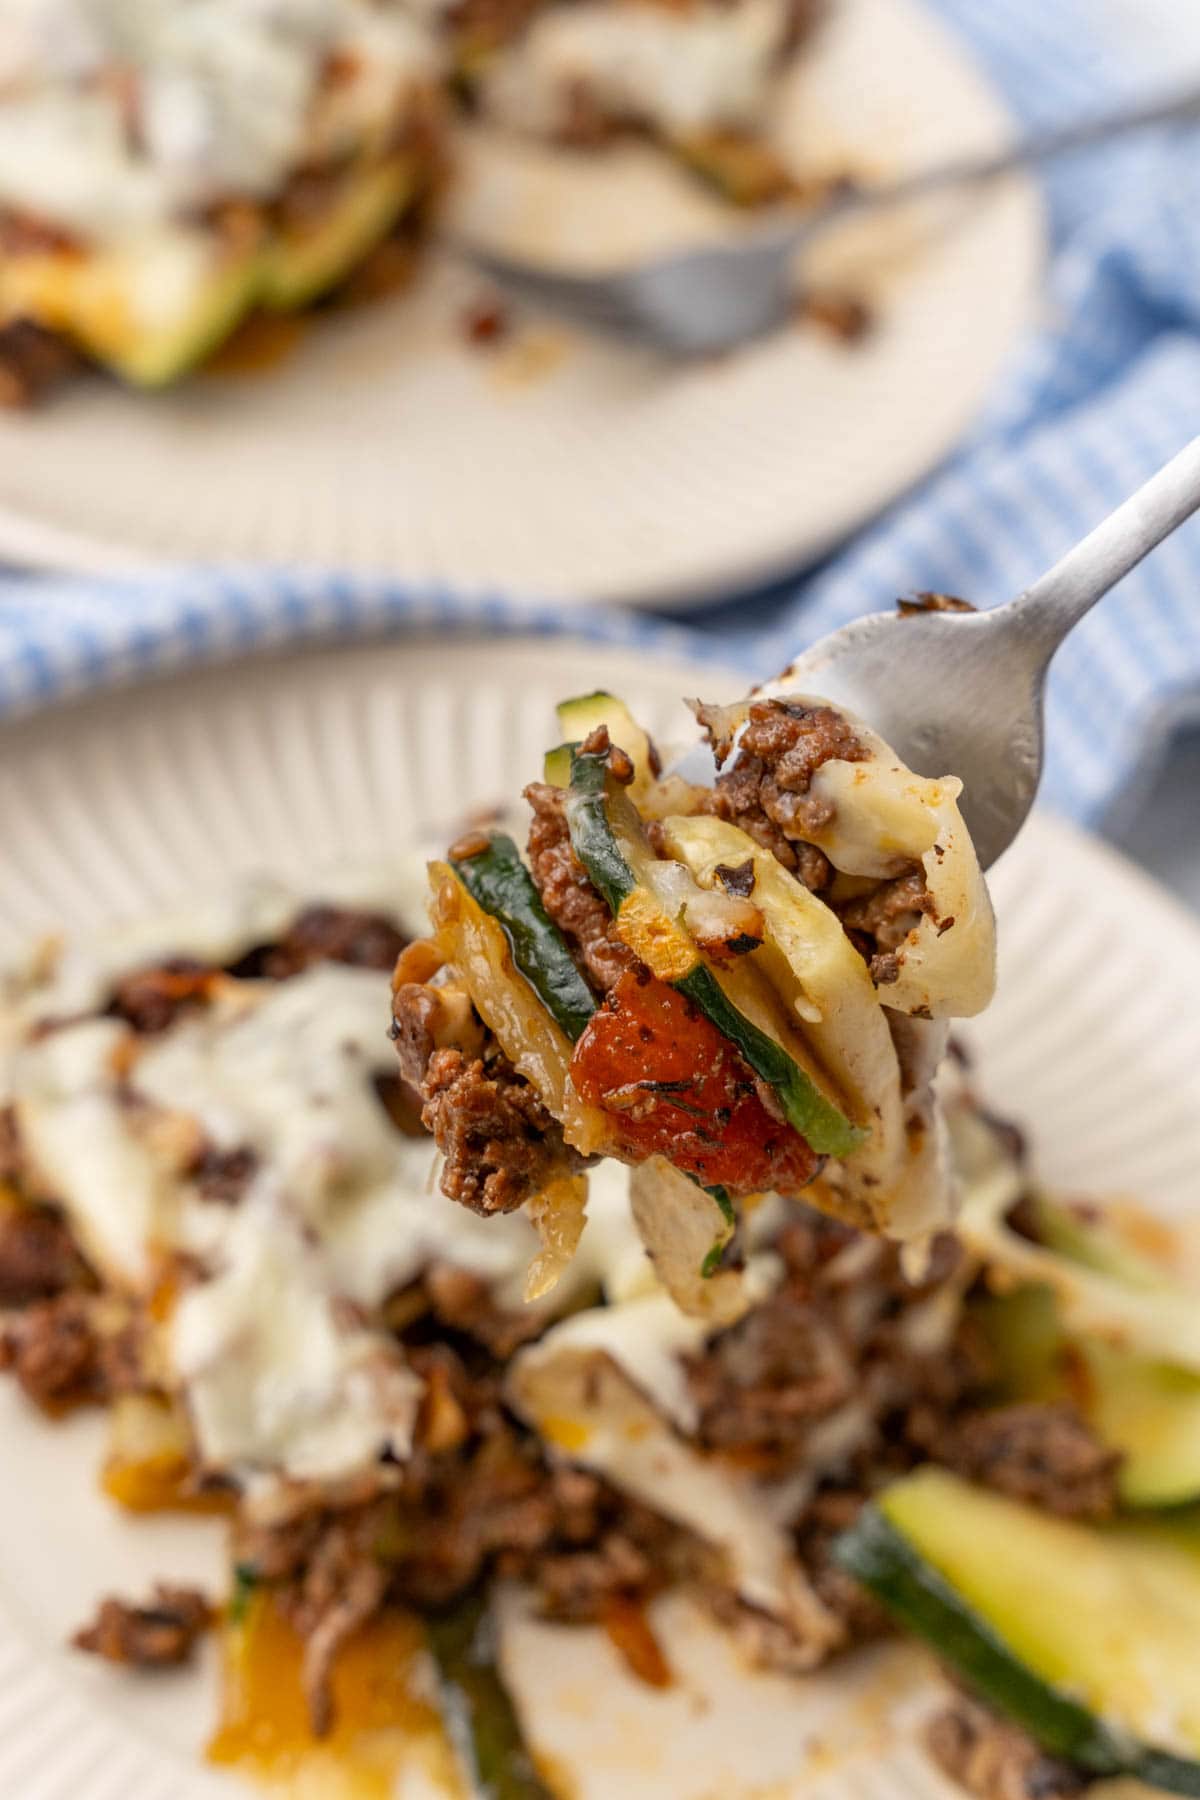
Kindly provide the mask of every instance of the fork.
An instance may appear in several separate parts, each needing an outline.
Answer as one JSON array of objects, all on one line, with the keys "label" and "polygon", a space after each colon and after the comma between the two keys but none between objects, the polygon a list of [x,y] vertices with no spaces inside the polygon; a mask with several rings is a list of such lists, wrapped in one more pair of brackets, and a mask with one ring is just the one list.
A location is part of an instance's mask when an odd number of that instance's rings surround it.
[{"label": "fork", "polygon": [[827,201],[803,214],[778,214],[736,240],[662,255],[636,265],[590,274],[576,274],[526,260],[472,239],[455,239],[454,247],[492,280],[515,297],[574,324],[679,357],[713,354],[760,336],[782,323],[795,307],[794,268],[796,256],[830,228],[851,216],[887,209],[947,189],[981,183],[1137,129],[1200,116],[1200,89],[1192,89],[1027,137],[997,153],[958,158],[884,185],[839,187]]},{"label": "fork", "polygon": [[[860,715],[916,773],[934,777],[953,772],[965,783],[960,805],[983,868],[991,866],[1015,838],[1035,799],[1044,755],[1044,686],[1049,663],[1064,638],[1095,604],[1200,507],[1200,442],[1199,436],[1018,597],[986,611],[894,611],[863,616],[820,640],[777,678],[755,690],[753,698],[798,694],[819,695]],[[691,781],[711,783],[714,773],[712,754],[703,744],[688,752],[672,770]]]}]

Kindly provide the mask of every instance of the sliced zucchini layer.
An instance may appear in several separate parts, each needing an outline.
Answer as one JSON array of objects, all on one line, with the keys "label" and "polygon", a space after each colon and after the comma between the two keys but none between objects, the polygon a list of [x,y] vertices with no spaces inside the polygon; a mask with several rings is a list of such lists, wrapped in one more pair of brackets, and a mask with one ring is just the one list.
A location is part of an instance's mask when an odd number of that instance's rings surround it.
[{"label": "sliced zucchini layer", "polygon": [[[629,791],[636,801],[653,779],[653,761],[649,737],[633,717],[624,702],[604,690],[560,702],[556,709],[559,726],[568,743],[579,744],[600,724],[607,727],[611,741],[628,754],[634,766],[634,779]],[[565,770],[565,779],[555,785],[569,785],[569,761]],[[547,773],[548,782],[554,778]]]},{"label": "sliced zucchini layer", "polygon": [[346,177],[340,198],[312,227],[289,231],[274,229],[265,216],[236,246],[197,224],[166,227],[141,241],[80,253],[60,251],[9,256],[0,270],[0,317],[27,316],[71,341],[93,359],[133,385],[149,389],[165,387],[201,364],[256,306],[290,310],[307,304],[343,279],[394,224],[419,188],[420,171],[412,156],[396,156]]},{"label": "sliced zucchini layer", "polygon": [[430,1619],[427,1626],[427,1642],[437,1670],[440,1697],[449,1735],[477,1791],[496,1800],[552,1800],[552,1795],[539,1776],[512,1699],[500,1673],[498,1639],[487,1596],[477,1589]]},{"label": "sliced zucchini layer", "polygon": [[396,157],[350,176],[335,203],[308,228],[276,231],[266,255],[260,303],[276,310],[293,310],[309,304],[339,283],[386,235],[418,191],[420,176],[412,156]]},{"label": "sliced zucchini layer", "polygon": [[836,1545],[836,1559],[993,1707],[1020,1723],[1045,1748],[1100,1776],[1128,1775],[1174,1792],[1200,1796],[1200,1533],[1195,1523],[1091,1527],[1055,1518],[969,1484],[946,1471],[929,1466],[888,1488]]},{"label": "sliced zucchini layer", "polygon": [[737,1049],[752,1069],[775,1090],[788,1121],[817,1153],[845,1158],[861,1145],[867,1135],[818,1084],[819,1076],[799,1065],[800,1046],[785,1044],[768,987],[749,969],[716,972],[704,960],[680,918],[685,898],[682,888],[674,914],[655,887],[673,872],[691,885],[684,866],[659,863],[649,848],[633,803],[610,781],[604,754],[576,753],[572,758],[570,790],[566,810],[573,850],[615,916],[618,934],[655,975],[689,997]]},{"label": "sliced zucchini layer", "polygon": [[515,965],[536,992],[552,1016],[573,1041],[580,1036],[595,1009],[595,1001],[559,933],[546,912],[537,889],[512,838],[500,833],[491,833],[486,849],[471,857],[453,859],[450,865],[482,909],[500,924],[509,943]]},{"label": "sliced zucchini layer", "polygon": [[129,383],[149,389],[166,386],[200,362],[225,339],[258,297],[264,266],[264,246],[260,240],[237,250],[217,249],[199,229],[164,232],[152,245],[97,251],[81,256],[60,253],[10,258],[0,273],[0,306],[6,315],[23,314],[64,336]]},{"label": "sliced zucchini layer", "polygon": [[974,1310],[996,1368],[1004,1397],[1024,1401],[1070,1400],[1078,1407],[1100,1440],[1123,1454],[1116,1481],[1122,1501],[1132,1508],[1177,1506],[1200,1498],[1200,1375],[1166,1362],[1138,1356],[1093,1337],[1071,1337],[1064,1331],[1052,1291],[1045,1287],[1025,1287],[975,1303]]},{"label": "sliced zucchini layer", "polygon": [[449,863],[430,863],[430,915],[438,952],[458,973],[480,1015],[517,1071],[533,1086],[549,1112],[562,1124],[566,1141],[585,1155],[611,1153],[612,1144],[610,1121],[599,1110],[583,1104],[569,1078],[571,1040],[515,965],[512,947],[503,926],[484,909]]},{"label": "sliced zucchini layer", "polygon": [[[1149,1285],[1147,1259],[1130,1260],[1128,1251],[1115,1256],[1111,1226],[1094,1236],[1088,1257],[1063,1253],[1017,1233],[1007,1221],[1012,1205],[1029,1193],[1027,1179],[984,1120],[961,1106],[949,1114],[956,1166],[961,1170],[965,1193],[957,1230],[967,1248],[989,1272],[997,1287],[1044,1286],[1053,1290],[1064,1327],[1073,1336],[1092,1338],[1151,1361],[1161,1361],[1200,1374],[1200,1308],[1195,1291],[1182,1286],[1164,1266]],[[1073,1230],[1092,1234],[1092,1228],[1076,1219]],[[1056,1203],[1039,1196],[1038,1205],[1054,1207]]]}]

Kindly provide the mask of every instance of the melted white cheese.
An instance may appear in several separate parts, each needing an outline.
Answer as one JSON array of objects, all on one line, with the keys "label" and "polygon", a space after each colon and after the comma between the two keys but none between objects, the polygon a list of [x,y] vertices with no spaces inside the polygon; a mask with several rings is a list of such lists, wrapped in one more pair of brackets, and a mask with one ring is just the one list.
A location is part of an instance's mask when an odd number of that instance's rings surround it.
[{"label": "melted white cheese", "polygon": [[[357,0],[68,0],[7,0],[0,16],[0,202],[94,241],[137,240],[196,209],[234,195],[267,200],[280,191],[289,173],[303,163],[386,142],[408,87],[437,69],[432,42],[416,18],[400,5]],[[344,73],[325,87],[322,74],[335,54]]]},{"label": "melted white cheese", "polygon": [[820,1610],[797,1565],[786,1529],[776,1520],[754,1481],[691,1447],[674,1431],[657,1408],[605,1351],[572,1340],[570,1320],[515,1357],[509,1376],[509,1400],[549,1444],[567,1458],[604,1476],[618,1488],[722,1551],[735,1589],[745,1601],[808,1631]]},{"label": "melted white cheese", "polygon": [[282,1473],[295,1479],[338,1479],[373,1463],[385,1449],[402,1458],[408,1452],[422,1385],[385,1337],[341,1321],[319,1248],[306,1241],[299,1221],[264,1181],[227,1217],[221,1272],[185,1293],[172,1319],[169,1340],[174,1366],[183,1384],[202,1456],[209,1465],[250,1478],[259,1473]]},{"label": "melted white cheese", "polygon": [[492,116],[523,131],[552,134],[569,126],[574,97],[582,91],[607,117],[649,124],[668,133],[759,123],[775,65],[786,38],[787,8],[780,0],[741,0],[740,4],[703,3],[681,9],[636,0],[614,5],[602,0],[579,0],[540,14],[521,43],[502,53],[484,85],[484,105]]},{"label": "melted white cheese", "polygon": [[[536,1242],[524,1219],[484,1220],[447,1202],[436,1192],[431,1142],[398,1135],[371,1085],[374,1072],[391,1073],[395,1058],[385,1035],[389,1012],[388,979],[379,972],[325,963],[282,983],[258,985],[228,1001],[219,1001],[151,1043],[132,1073],[136,1092],[165,1108],[184,1111],[199,1121],[207,1138],[221,1150],[251,1149],[323,1253],[330,1287],[349,1299],[370,1307],[438,1257],[471,1269],[502,1290],[516,1292]],[[212,1223],[213,1208],[201,1205],[188,1211],[189,1248]]]},{"label": "melted white cheese", "polygon": [[152,1273],[152,1246],[170,1235],[170,1194],[163,1172],[133,1127],[129,1111],[118,1099],[113,1057],[128,1035],[124,1026],[112,1020],[90,1019],[52,1032],[21,1049],[14,1060],[10,1085],[23,1146],[35,1168],[40,1191],[63,1204],[86,1252],[119,1284],[141,1287]]}]

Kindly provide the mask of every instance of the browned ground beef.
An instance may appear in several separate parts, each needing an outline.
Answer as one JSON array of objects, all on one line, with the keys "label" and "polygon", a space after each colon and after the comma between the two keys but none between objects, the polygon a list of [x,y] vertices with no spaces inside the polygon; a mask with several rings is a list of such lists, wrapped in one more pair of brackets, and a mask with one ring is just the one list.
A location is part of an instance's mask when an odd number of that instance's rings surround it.
[{"label": "browned ground beef", "polygon": [[[67,341],[29,320],[16,319],[0,327],[0,407],[23,408],[34,405],[81,365],[79,355]],[[12,231],[0,229],[0,247],[10,236]]]},{"label": "browned ground beef", "polygon": [[210,966],[189,957],[176,957],[125,975],[116,985],[108,1009],[111,1014],[122,1019],[141,1035],[154,1035],[167,1030],[181,1013],[202,1005],[210,992],[216,971]]},{"label": "browned ground beef", "polygon": [[914,594],[897,600],[897,609],[902,617],[910,617],[933,612],[972,613],[978,610],[972,603],[954,595],[930,591],[919,591]]},{"label": "browned ground beef", "polygon": [[914,1286],[903,1275],[896,1246],[862,1237],[834,1220],[807,1211],[784,1229],[775,1246],[785,1262],[786,1278],[774,1292],[742,1321],[716,1336],[689,1365],[689,1381],[700,1410],[700,1436],[711,1448],[731,1453],[765,1473],[781,1476],[808,1464],[810,1438],[830,1416],[852,1403],[861,1411],[862,1431],[845,1471],[878,1464],[882,1454],[902,1465],[914,1457],[908,1436],[910,1415],[930,1405],[940,1418],[979,1388],[986,1370],[973,1340],[964,1328],[934,1351],[909,1348],[905,1333],[906,1318],[950,1272],[959,1253],[951,1238],[940,1240],[927,1282]]},{"label": "browned ground beef", "polygon": [[50,1207],[19,1204],[0,1211],[0,1308],[23,1307],[37,1301],[47,1300],[69,1289],[88,1284],[90,1276],[65,1219]]},{"label": "browned ground beef", "polygon": [[1016,1725],[1000,1719],[963,1695],[933,1716],[926,1729],[926,1747],[941,1770],[978,1800],[1072,1800],[1088,1785],[1086,1775],[1045,1752]]},{"label": "browned ground beef", "polygon": [[[821,850],[807,839],[831,819],[830,808],[810,794],[812,776],[830,759],[858,761],[867,753],[841,715],[832,708],[775,700],[753,702],[733,767],[720,774],[704,808],[740,826],[815,892],[827,887],[832,868]],[[713,745],[720,762],[724,745]]]},{"label": "browned ground beef", "polygon": [[607,992],[623,972],[635,965],[635,955],[618,939],[609,906],[596,891],[571,847],[564,807],[564,790],[538,782],[524,790],[533,812],[528,847],[532,875],[547,912],[563,934],[596,991]]},{"label": "browned ground beef", "polygon": [[189,957],[175,957],[127,974],[117,983],[109,1002],[108,1013],[123,1019],[144,1036],[168,1030],[182,1011],[205,1004],[219,975],[227,974],[239,979],[285,980],[324,960],[389,972],[407,941],[393,919],[383,914],[322,904],[303,909],[278,940],[249,949],[224,970]]},{"label": "browned ground beef", "polygon": [[106,1401],[119,1393],[142,1390],[147,1384],[142,1357],[144,1334],[141,1316],[135,1308],[124,1312],[87,1291],[69,1289],[49,1299],[37,1301],[10,1315],[0,1326],[0,1368],[12,1373],[29,1399],[54,1417],[76,1406]]},{"label": "browned ground beef", "polygon": [[441,1185],[444,1194],[483,1215],[515,1211],[557,1176],[580,1165],[565,1143],[559,1126],[532,1088],[498,1052],[487,1059],[466,1057],[457,1048],[435,1049],[427,1065],[422,1090],[425,1101],[423,1119],[444,1157]]},{"label": "browned ground beef", "polygon": [[195,1589],[158,1584],[150,1601],[139,1606],[111,1596],[102,1601],[93,1622],[76,1633],[72,1640],[75,1647],[114,1663],[147,1669],[177,1666],[189,1661],[198,1640],[213,1622],[213,1610],[204,1596]]},{"label": "browned ground beef", "polygon": [[927,891],[924,870],[918,866],[890,880],[882,882],[871,894],[856,899],[841,908],[840,914],[844,928],[867,957],[872,976],[877,985],[889,984],[897,979],[900,965],[897,953],[908,935],[926,915],[933,916],[933,902]]},{"label": "browned ground beef", "polygon": [[536,1308],[524,1307],[512,1309],[499,1306],[491,1295],[487,1281],[476,1274],[448,1263],[435,1262],[426,1269],[422,1278],[423,1294],[432,1315],[444,1329],[465,1334],[500,1361],[504,1361],[523,1343],[538,1335],[544,1324]]},{"label": "browned ground beef", "polygon": [[1102,1445],[1071,1405],[1019,1404],[970,1413],[950,1429],[939,1458],[969,1477],[1048,1512],[1064,1517],[1097,1519],[1111,1516],[1117,1504],[1116,1478],[1121,1456]]},{"label": "browned ground beef", "polygon": [[11,1105],[1,1105],[0,1110],[0,1183],[11,1184],[19,1183],[22,1170],[22,1154],[20,1136],[15,1108]]},{"label": "browned ground beef", "polygon": [[200,1198],[220,1204],[233,1205],[240,1201],[258,1166],[257,1153],[247,1146],[224,1151],[206,1143],[190,1172]]},{"label": "browned ground beef", "polygon": [[0,1329],[0,1366],[11,1370],[28,1398],[44,1410],[55,1413],[75,1405],[102,1399],[107,1391],[100,1339],[92,1320],[92,1305],[86,1296],[67,1293],[31,1305]]},{"label": "browned ground beef", "polygon": [[832,1485],[820,1489],[806,1510],[796,1533],[797,1550],[819,1598],[840,1625],[844,1645],[866,1642],[889,1633],[894,1627],[881,1604],[833,1559],[833,1547],[839,1535],[853,1524],[868,1497],[861,1488]]},{"label": "browned ground beef", "polygon": [[312,905],[298,915],[280,941],[259,953],[255,973],[272,980],[284,980],[319,962],[326,961],[389,972],[407,941],[393,919],[384,914],[328,905]]}]

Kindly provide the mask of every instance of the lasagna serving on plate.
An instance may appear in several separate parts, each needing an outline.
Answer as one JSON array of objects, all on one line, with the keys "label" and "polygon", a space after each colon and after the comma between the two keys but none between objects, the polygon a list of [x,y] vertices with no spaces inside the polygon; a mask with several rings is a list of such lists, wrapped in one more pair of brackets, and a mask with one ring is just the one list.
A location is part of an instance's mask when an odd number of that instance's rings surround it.
[{"label": "lasagna serving on plate", "polygon": [[[927,1733],[940,1765],[980,1796],[1071,1796],[1092,1777],[1128,1772],[1188,1794],[1200,1791],[1200,1719],[1193,1652],[1200,1612],[1200,1315],[1165,1234],[1043,1192],[1015,1132],[987,1116],[953,1057],[943,1113],[931,1111],[928,1055],[907,1054],[910,1026],[941,1044],[942,1016],[987,998],[991,917],[956,821],[953,790],[902,777],[864,726],[810,707],[703,715],[719,746],[737,732],[745,788],[690,813],[651,808],[656,757],[607,696],[536,790],[532,877],[495,836],[468,836],[434,873],[435,942],[415,938],[425,874],[418,864],[313,879],[311,901],[262,883],[106,938],[41,944],[5,976],[0,998],[0,1354],[13,1379],[50,1416],[84,1404],[110,1409],[103,1491],[124,1509],[217,1511],[229,1520],[229,1583],[218,1595],[176,1587],[109,1597],[77,1633],[79,1649],[143,1671],[184,1661],[203,1632],[219,1635],[224,1685],[210,1757],[296,1793],[383,1796],[417,1740],[454,1789],[544,1800],[561,1778],[538,1761],[536,1711],[518,1716],[504,1685],[490,1600],[516,1587],[548,1618],[604,1631],[642,1682],[664,1688],[676,1677],[655,1623],[658,1597],[684,1590],[722,1622],[746,1658],[797,1678],[900,1626],[927,1640],[971,1696],[946,1696]],[[654,1013],[633,1108],[603,1107],[627,1133],[591,1173],[586,1224],[573,1202],[569,1106],[553,1112],[510,1028],[579,1045],[631,973],[627,927],[656,966],[637,991],[680,993],[658,968],[660,903],[715,975],[764,962],[810,1045],[764,1076],[760,1040],[687,994],[686,1040],[721,1034],[705,1069],[661,1077]],[[752,1097],[759,1110],[741,1148],[768,1160],[777,1192],[737,1182],[726,1129]],[[672,1110],[652,1149],[669,1177],[665,1212],[644,1206],[646,1096]],[[775,887],[800,887],[813,959],[797,966]],[[463,1199],[524,1200],[485,1218],[443,1199],[431,1126]],[[800,791],[752,732],[771,723],[809,773]],[[742,981],[728,1004],[767,1038],[780,1020]],[[835,1021],[846,953],[857,957],[862,1002]],[[398,958],[403,1060],[387,1041],[389,978]],[[564,896],[577,923],[603,899],[615,930],[569,928]],[[803,1100],[811,1130],[844,1137],[816,1150],[789,1116]],[[875,1041],[870,1083],[850,1081],[851,1052]],[[458,1085],[429,1078],[438,1049],[457,1053]],[[598,841],[616,904],[585,878]],[[882,815],[895,857],[917,867],[876,868]],[[872,866],[838,890],[848,845]],[[877,1228],[924,1236],[920,1256]]]},{"label": "lasagna serving on plate", "polygon": [[167,0],[15,0],[0,13],[0,400],[28,402],[83,357],[144,388],[169,385],[215,351],[251,311],[295,312],[343,285],[399,233],[412,239],[445,170],[448,116],[463,106],[521,131],[578,146],[631,128],[647,133],[740,205],[800,196],[803,186],[768,147],[761,128],[772,83],[804,20],[792,0],[569,0],[546,6],[535,0]]}]

